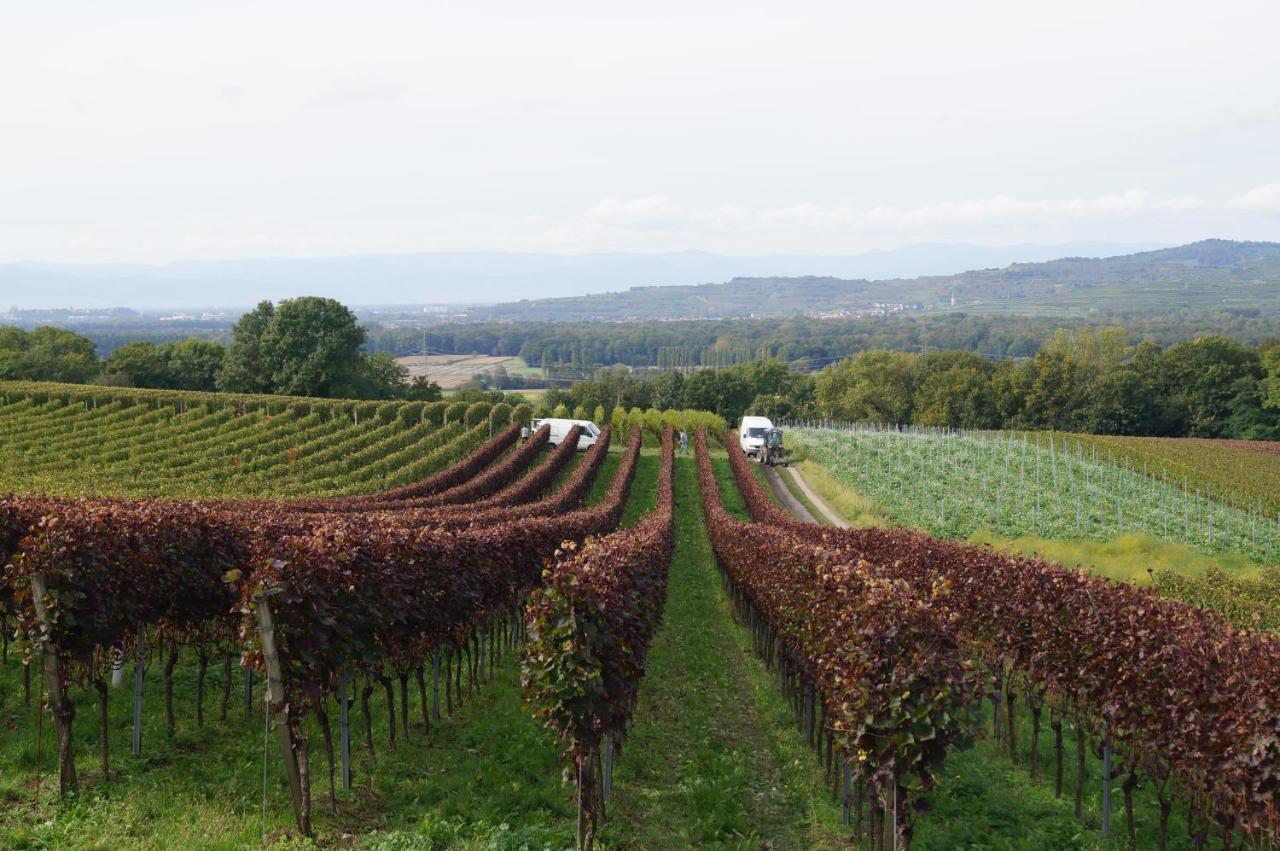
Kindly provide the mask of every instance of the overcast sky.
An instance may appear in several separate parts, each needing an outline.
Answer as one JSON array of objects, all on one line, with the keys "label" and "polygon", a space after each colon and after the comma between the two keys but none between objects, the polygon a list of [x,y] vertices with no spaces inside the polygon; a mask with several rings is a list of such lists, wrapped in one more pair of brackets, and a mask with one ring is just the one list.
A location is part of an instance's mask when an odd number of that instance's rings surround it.
[{"label": "overcast sky", "polygon": [[796,252],[843,253],[928,241],[1004,244],[1085,239],[1185,241],[1209,236],[1280,240],[1280,2],[1214,2],[723,2],[571,3],[75,2],[7,3],[0,25],[0,260],[157,262],[251,256],[454,250],[563,252],[705,250],[737,254]]}]

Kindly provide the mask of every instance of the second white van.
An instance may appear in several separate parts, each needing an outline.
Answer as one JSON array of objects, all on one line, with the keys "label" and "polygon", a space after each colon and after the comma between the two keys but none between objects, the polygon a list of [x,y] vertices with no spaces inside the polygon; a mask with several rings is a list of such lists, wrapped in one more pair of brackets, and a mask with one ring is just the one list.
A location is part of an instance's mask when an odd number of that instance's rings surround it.
[{"label": "second white van", "polygon": [[531,424],[531,433],[535,433],[544,424],[550,426],[549,442],[553,445],[559,445],[575,425],[581,426],[582,430],[578,440],[578,449],[584,450],[594,445],[599,437],[600,430],[592,421],[561,418],[542,418],[533,420]]}]

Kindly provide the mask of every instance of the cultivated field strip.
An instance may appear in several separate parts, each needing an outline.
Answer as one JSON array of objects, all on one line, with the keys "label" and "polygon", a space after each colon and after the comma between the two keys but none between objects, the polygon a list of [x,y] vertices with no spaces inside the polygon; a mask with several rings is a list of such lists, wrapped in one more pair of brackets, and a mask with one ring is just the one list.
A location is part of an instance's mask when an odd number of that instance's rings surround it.
[{"label": "cultivated field strip", "polygon": [[231,497],[329,496],[383,490],[427,478],[508,425],[508,420],[484,420],[491,406],[462,406],[472,421],[464,422],[460,411],[448,422],[449,404],[340,402],[173,393],[0,382],[0,450],[6,461],[0,473],[0,491],[80,496],[108,493],[124,496]]},{"label": "cultivated field strip", "polygon": [[1066,444],[1040,445],[1019,435],[855,426],[836,428],[794,428],[795,439],[838,480],[873,499],[894,521],[916,526],[943,537],[963,539],[982,529],[1010,539],[1029,534],[1048,538],[1110,540],[1122,534],[1137,532],[1183,543],[1207,555],[1233,551],[1265,564],[1280,556],[1280,519],[1262,509],[1245,510],[1175,482],[1107,461],[1104,456]]}]

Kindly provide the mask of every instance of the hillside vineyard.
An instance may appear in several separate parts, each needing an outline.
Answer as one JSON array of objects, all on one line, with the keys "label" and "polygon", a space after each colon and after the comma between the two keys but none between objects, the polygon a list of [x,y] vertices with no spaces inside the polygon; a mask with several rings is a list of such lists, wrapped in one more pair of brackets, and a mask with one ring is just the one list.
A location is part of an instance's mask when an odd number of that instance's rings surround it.
[{"label": "hillside vineyard", "polygon": [[[628,825],[614,818],[615,795],[632,796],[649,774],[627,772],[642,755],[626,747],[640,723],[651,730],[682,721],[650,691],[658,646],[696,648],[696,635],[671,635],[665,614],[689,601],[668,595],[674,571],[709,577],[713,606],[726,607],[794,722],[780,733],[814,756],[791,770],[812,774],[821,797],[835,800],[827,829],[872,849],[930,845],[931,810],[970,749],[1026,767],[1033,784],[1072,802],[1080,831],[1114,832],[1158,847],[1200,847],[1212,835],[1231,845],[1259,848],[1275,841],[1280,648],[1272,634],[1246,622],[1252,602],[1273,594],[1270,576],[1231,584],[1161,576],[1153,588],[1125,584],[907,529],[836,529],[795,520],[763,486],[763,469],[745,457],[736,434],[693,428],[692,458],[677,455],[676,421],[634,411],[600,432],[599,441],[579,452],[577,426],[554,448],[547,426],[521,438],[524,418],[508,407],[325,402],[72,388],[66,395],[29,387],[0,401],[6,452],[19,452],[61,487],[0,497],[5,682],[15,686],[4,742],[28,742],[39,753],[46,707],[61,796],[82,803],[91,788],[122,801],[140,790],[180,750],[244,729],[251,746],[244,766],[208,764],[212,780],[288,800],[293,832],[327,842],[358,827],[361,806],[425,807],[396,796],[396,780],[458,769],[405,756],[416,742],[461,734],[456,724],[508,723],[502,735],[519,738],[515,722],[468,712],[511,691],[565,767],[510,775],[505,789],[480,786],[477,800],[500,798],[539,808],[572,795],[578,846],[611,845]],[[1108,476],[1077,454],[977,436],[801,430],[813,455],[824,453],[834,475],[899,489],[941,522],[938,503],[910,495],[928,482],[945,491],[955,523],[981,512],[982,473],[966,457],[998,470],[1034,453],[1053,453],[1041,476],[1093,486],[1092,505],[1109,499]],[[227,456],[202,448],[238,418],[280,427],[280,442],[264,453],[262,471],[282,476],[288,484],[213,475]],[[185,471],[209,499],[74,495],[99,461],[120,476],[134,463],[149,487],[178,482]],[[1008,516],[1047,517],[1070,492],[1008,493]],[[750,724],[749,707],[689,700],[692,713]],[[384,488],[379,452],[429,472]],[[85,479],[68,473],[57,452],[85,452]],[[15,763],[39,788],[41,764]],[[76,435],[108,436],[111,446],[81,445]],[[149,427],[172,429],[172,440],[141,438]],[[116,734],[128,733],[131,754],[113,752]],[[493,747],[477,730],[464,752]],[[312,447],[285,464],[291,441]],[[180,446],[207,463],[188,470]],[[1101,797],[1086,791],[1103,764]],[[329,466],[345,464],[344,493]]]}]

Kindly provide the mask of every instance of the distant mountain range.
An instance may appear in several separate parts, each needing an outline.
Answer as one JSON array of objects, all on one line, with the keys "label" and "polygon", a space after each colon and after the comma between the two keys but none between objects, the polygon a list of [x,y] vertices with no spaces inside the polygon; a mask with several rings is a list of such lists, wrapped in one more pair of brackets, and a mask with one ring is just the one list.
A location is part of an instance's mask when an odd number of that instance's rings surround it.
[{"label": "distant mountain range", "polygon": [[734,257],[695,251],[663,254],[612,253],[577,255],[484,252],[354,256],[323,258],[276,258],[174,263],[165,265],[16,263],[0,264],[0,308],[99,308],[172,309],[248,307],[262,300],[307,295],[331,296],[351,305],[491,304],[526,299],[574,297],[642,287],[719,283],[742,277],[761,278],[813,276],[875,280],[917,278],[1068,257],[1107,257],[1158,248],[1159,244],[1079,242],[1056,245],[985,246],[925,244],[848,256],[784,255]]},{"label": "distant mountain range", "polygon": [[566,298],[529,300],[474,310],[471,318],[502,320],[606,320],[754,318],[797,316],[849,316],[955,310],[971,313],[1008,313],[1047,316],[1086,316],[1100,313],[1146,311],[1163,313],[1178,309],[1233,310],[1280,316],[1280,243],[1208,240],[1186,245],[1105,258],[1073,257],[951,274],[876,280],[829,277],[739,277],[726,283],[689,286],[637,287],[621,292]]}]

